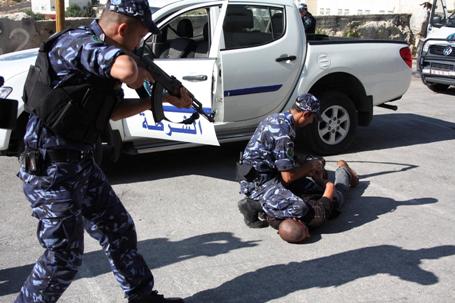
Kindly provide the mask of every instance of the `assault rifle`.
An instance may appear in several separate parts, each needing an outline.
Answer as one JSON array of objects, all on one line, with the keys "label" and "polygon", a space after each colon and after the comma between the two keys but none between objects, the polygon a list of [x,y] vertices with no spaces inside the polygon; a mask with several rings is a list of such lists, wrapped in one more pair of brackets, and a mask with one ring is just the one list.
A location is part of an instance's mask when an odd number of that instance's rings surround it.
[{"label": "assault rifle", "polygon": [[[153,113],[154,122],[158,122],[164,119],[169,121],[165,116],[162,104],[162,98],[167,93],[173,96],[180,97],[180,88],[183,87],[182,83],[173,76],[169,75],[153,62],[154,56],[150,48],[144,43],[132,56],[138,64],[150,72],[155,81],[152,87],[152,92],[148,91],[144,86],[136,90],[138,94],[141,98],[151,97],[151,109]],[[193,94],[189,93],[192,100],[192,107],[195,111],[190,117],[178,123],[191,124],[202,115],[210,122],[214,122],[215,112],[206,113],[203,109],[201,102],[196,99]]]}]

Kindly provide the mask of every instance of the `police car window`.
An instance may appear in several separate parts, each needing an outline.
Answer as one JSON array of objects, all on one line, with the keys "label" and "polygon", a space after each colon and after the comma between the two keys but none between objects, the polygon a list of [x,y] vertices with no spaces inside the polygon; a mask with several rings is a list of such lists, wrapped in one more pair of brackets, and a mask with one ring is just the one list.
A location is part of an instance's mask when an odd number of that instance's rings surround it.
[{"label": "police car window", "polygon": [[227,9],[226,15],[223,26],[223,31],[225,42],[225,50],[234,49],[257,46],[266,44],[276,40],[283,36],[285,29],[284,10],[280,7],[257,6],[251,5],[229,5]]},{"label": "police car window", "polygon": [[209,8],[200,8],[198,9],[192,10],[179,15],[162,28],[155,44],[154,50],[157,57],[166,59],[187,58],[201,58],[208,57],[208,52],[210,48],[209,12]]}]

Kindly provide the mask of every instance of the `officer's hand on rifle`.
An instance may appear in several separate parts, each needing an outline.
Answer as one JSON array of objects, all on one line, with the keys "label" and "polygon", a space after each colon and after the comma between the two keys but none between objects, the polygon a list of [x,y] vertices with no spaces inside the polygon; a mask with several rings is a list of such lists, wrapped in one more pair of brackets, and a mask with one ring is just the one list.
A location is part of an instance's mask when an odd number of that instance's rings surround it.
[{"label": "officer's hand on rifle", "polygon": [[187,108],[191,107],[193,101],[192,100],[188,91],[183,85],[180,89],[180,97],[176,97],[171,95],[168,95],[164,96],[164,98],[163,102],[167,102],[179,108]]}]

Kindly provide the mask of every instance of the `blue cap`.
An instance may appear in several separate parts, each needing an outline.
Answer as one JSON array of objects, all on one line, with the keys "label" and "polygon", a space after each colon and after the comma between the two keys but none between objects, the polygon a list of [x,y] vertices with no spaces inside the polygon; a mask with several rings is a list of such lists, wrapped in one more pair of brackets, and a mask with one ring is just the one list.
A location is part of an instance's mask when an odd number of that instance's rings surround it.
[{"label": "blue cap", "polygon": [[147,27],[150,32],[154,33],[158,33],[160,31],[152,20],[151,12],[148,0],[111,0],[106,2],[106,8],[111,11],[136,18],[140,21]]},{"label": "blue cap", "polygon": [[313,95],[309,93],[304,93],[306,94],[299,95],[296,99],[295,103],[296,105],[301,111],[310,112],[317,114],[318,118],[320,117],[320,103],[318,99]]}]

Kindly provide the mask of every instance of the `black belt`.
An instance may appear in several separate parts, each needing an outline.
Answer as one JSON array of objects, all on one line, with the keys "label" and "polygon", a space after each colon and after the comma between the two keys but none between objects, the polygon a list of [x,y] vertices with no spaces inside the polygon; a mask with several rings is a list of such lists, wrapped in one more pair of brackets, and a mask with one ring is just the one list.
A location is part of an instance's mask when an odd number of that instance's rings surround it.
[{"label": "black belt", "polygon": [[88,158],[92,158],[93,156],[93,151],[91,150],[83,151],[85,150],[69,150],[60,149],[56,150],[47,150],[46,153],[46,160],[50,161],[51,162],[75,162],[83,160]]}]

